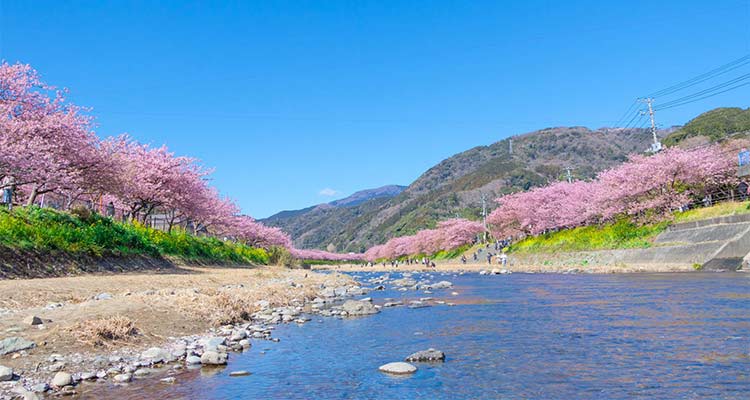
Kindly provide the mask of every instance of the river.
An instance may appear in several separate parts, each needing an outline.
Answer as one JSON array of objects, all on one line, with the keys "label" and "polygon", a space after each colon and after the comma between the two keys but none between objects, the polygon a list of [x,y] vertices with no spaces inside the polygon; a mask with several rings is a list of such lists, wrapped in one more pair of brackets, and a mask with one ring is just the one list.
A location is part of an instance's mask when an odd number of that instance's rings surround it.
[{"label": "river", "polygon": [[[750,399],[750,274],[734,273],[637,274],[608,275],[518,274],[485,276],[474,274],[434,274],[430,280],[450,280],[455,287],[430,293],[389,290],[369,293],[376,304],[383,304],[385,298],[415,299],[428,296],[454,304],[412,309],[405,307],[385,308],[375,316],[352,319],[313,317],[313,321],[301,326],[290,324],[278,326],[274,334],[281,342],[255,341],[250,351],[231,355],[228,368],[187,371],[177,375],[177,385],[165,385],[152,378],[115,389],[100,387],[88,393],[93,398],[148,399],[619,399],[634,398],[665,399]],[[377,367],[431,347],[443,350],[447,356],[445,363],[417,364],[418,370],[413,376],[397,377],[380,373]],[[229,371],[248,370],[253,374],[245,377],[228,377]],[[379,274],[359,273],[356,278],[366,280]]]}]

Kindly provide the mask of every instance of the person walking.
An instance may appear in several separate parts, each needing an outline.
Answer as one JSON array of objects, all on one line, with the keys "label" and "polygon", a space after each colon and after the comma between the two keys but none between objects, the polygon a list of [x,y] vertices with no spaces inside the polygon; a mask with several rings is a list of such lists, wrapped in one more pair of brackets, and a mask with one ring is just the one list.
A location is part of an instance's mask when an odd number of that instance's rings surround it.
[{"label": "person walking", "polygon": [[500,257],[500,262],[503,268],[505,268],[507,265],[507,257],[506,253],[503,252]]},{"label": "person walking", "polygon": [[462,264],[466,264],[467,263],[467,259],[465,255],[462,255],[461,259],[462,263]]},{"label": "person walking", "polygon": [[7,204],[8,210],[12,210],[13,202],[13,196],[15,189],[15,180],[11,175],[7,175],[2,179],[3,194],[2,198],[3,204]]},{"label": "person walking", "polygon": [[106,213],[107,217],[113,218],[115,214],[115,207],[112,201],[111,201],[107,204],[106,209]]}]

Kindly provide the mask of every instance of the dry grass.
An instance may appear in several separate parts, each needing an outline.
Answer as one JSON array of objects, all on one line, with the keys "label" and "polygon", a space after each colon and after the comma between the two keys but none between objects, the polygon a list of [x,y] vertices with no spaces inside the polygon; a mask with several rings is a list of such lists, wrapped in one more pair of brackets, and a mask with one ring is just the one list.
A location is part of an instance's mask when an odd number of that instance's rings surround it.
[{"label": "dry grass", "polygon": [[83,321],[74,326],[72,330],[77,334],[80,341],[97,346],[101,346],[108,343],[127,341],[138,335],[139,331],[135,325],[133,320],[124,316],[113,316],[104,318]]}]

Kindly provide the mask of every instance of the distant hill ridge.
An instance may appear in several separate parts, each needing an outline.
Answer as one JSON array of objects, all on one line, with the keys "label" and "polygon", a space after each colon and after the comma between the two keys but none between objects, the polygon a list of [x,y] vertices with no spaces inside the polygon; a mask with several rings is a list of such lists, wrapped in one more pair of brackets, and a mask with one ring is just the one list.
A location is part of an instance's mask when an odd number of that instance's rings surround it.
[{"label": "distant hill ridge", "polygon": [[[648,149],[652,141],[649,129],[602,128],[593,130],[585,127],[557,127],[544,129],[504,139],[486,146],[478,146],[445,159],[425,172],[408,187],[388,192],[380,188],[356,193],[348,198],[302,210],[282,212],[262,221],[267,224],[280,227],[291,234],[297,247],[304,248],[333,248],[337,251],[350,251],[361,252],[392,237],[415,233],[419,229],[434,227],[438,220],[457,216],[477,220],[481,218],[482,195],[488,200],[490,208],[494,207],[494,199],[501,195],[565,179],[569,167],[573,179],[591,179],[599,172],[621,163],[632,153],[642,153]],[[698,116],[683,127],[661,130],[657,133],[666,143],[680,143],[686,139],[706,141],[717,140],[736,130],[750,130],[750,124],[747,119],[748,110],[736,109],[716,109]],[[378,197],[371,193],[384,193]]]},{"label": "distant hill ridge", "polygon": [[335,207],[339,207],[354,206],[372,199],[386,197],[393,197],[401,193],[407,186],[393,185],[388,185],[377,188],[362,190],[342,199],[329,202],[328,204]]}]

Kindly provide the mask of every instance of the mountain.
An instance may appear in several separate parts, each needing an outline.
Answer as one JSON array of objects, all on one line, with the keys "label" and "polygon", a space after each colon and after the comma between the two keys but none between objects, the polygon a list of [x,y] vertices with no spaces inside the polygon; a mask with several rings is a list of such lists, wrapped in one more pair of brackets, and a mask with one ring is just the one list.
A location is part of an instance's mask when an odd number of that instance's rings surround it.
[{"label": "mountain", "polygon": [[407,187],[396,185],[389,185],[377,188],[359,191],[345,198],[299,210],[282,211],[260,221],[264,224],[281,228],[293,237],[295,244],[298,248],[318,248],[325,249],[332,243],[329,238],[336,235],[338,231],[344,229],[347,222],[367,213],[401,193]]},{"label": "mountain", "polygon": [[[438,220],[458,216],[476,220],[481,219],[483,196],[490,211],[496,206],[494,199],[504,194],[527,189],[567,178],[569,169],[571,179],[591,179],[599,172],[623,162],[629,154],[645,152],[652,141],[649,129],[602,128],[593,130],[583,127],[558,127],[544,129],[508,138],[486,146],[478,146],[448,158],[428,170],[404,190],[396,195],[370,198],[364,201],[354,200],[352,206],[338,207],[332,203],[316,206],[303,210],[282,212],[266,220],[271,225],[280,226],[290,233],[300,248],[334,248],[338,251],[363,251],[392,237],[412,234],[418,230],[435,226]],[[683,126],[657,131],[658,136],[667,144],[690,147],[697,143],[720,140],[736,132],[750,131],[750,109],[732,108],[719,108],[700,115]],[[357,193],[348,198],[359,198]]]},{"label": "mountain", "polygon": [[[394,196],[370,197],[365,190],[365,200],[360,202],[358,193],[342,200],[297,211],[285,211],[262,221],[267,224],[280,227],[292,235],[296,245],[303,248],[334,248],[338,251],[362,251],[391,237],[411,234],[420,229],[434,226],[438,220],[458,216],[477,220],[481,218],[482,196],[486,199],[488,210],[494,208],[494,199],[500,195],[566,178],[568,166],[573,179],[588,179],[594,177],[597,172],[623,162],[629,154],[643,152],[650,146],[651,133],[644,129],[590,129],[582,127],[549,128],[502,140],[487,146],[479,146],[450,157],[431,168],[405,189]],[[341,207],[335,204],[347,204],[354,197],[353,205]]]},{"label": "mountain", "polygon": [[327,204],[336,207],[349,207],[361,204],[372,199],[387,197],[387,198],[394,197],[402,192],[407,186],[393,185],[388,185],[379,188],[363,190],[355,193],[343,199],[333,201]]},{"label": "mountain", "polygon": [[664,145],[672,145],[692,141],[716,141],[722,139],[728,135],[737,133],[750,131],[750,108],[745,109],[739,108],[718,108],[713,110],[706,112],[691,120],[680,129],[669,135],[664,140]]}]

